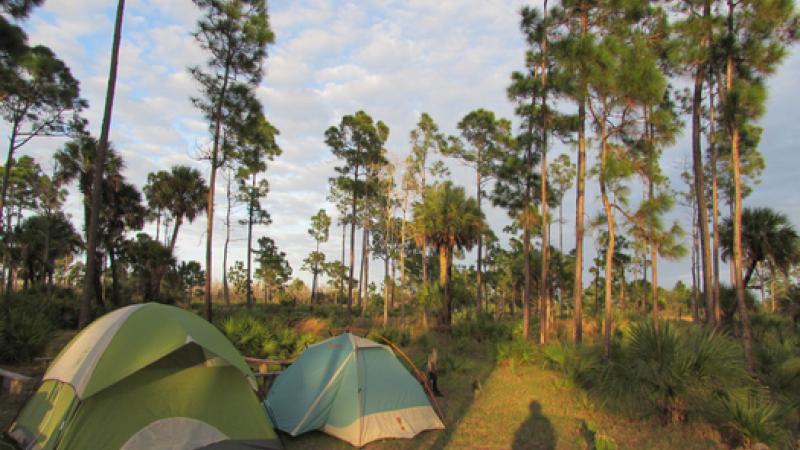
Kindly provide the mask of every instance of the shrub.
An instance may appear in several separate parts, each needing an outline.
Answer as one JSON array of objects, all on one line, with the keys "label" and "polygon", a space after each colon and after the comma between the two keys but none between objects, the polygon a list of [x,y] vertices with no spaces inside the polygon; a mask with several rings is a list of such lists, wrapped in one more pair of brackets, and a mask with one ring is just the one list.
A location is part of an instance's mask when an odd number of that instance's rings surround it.
[{"label": "shrub", "polygon": [[491,317],[486,315],[482,315],[474,320],[465,320],[457,323],[453,326],[451,331],[453,336],[457,338],[469,338],[479,342],[491,342],[506,341],[512,339],[512,329],[506,324],[496,321]]},{"label": "shrub", "polygon": [[467,360],[456,355],[450,354],[443,354],[439,353],[439,372],[443,374],[459,372],[463,372],[468,371],[469,365]]},{"label": "shrub", "polygon": [[251,310],[232,314],[221,320],[219,327],[226,336],[242,354],[262,358],[287,359],[295,358],[309,345],[319,341],[319,337],[312,333],[301,333],[281,323],[280,317],[268,316],[265,311]]},{"label": "shrub", "polygon": [[[735,288],[722,285],[724,286],[720,286],[720,306],[724,322],[725,321],[729,326],[736,326],[735,314],[738,307],[737,296]],[[745,303],[748,310],[753,310],[756,303],[754,295],[748,290],[745,291]]]},{"label": "shrub", "polygon": [[737,344],[718,332],[703,328],[679,329],[664,321],[656,328],[651,321],[632,325],[628,342],[612,353],[612,359],[604,368],[601,381],[595,389],[608,399],[635,408],[647,407],[650,412],[657,412],[667,422],[679,422],[684,420],[689,410],[702,411],[716,398],[730,392],[747,387],[751,382],[744,367],[741,351]]},{"label": "shrub", "polygon": [[564,377],[577,385],[588,388],[592,387],[592,382],[597,379],[602,366],[601,351],[600,347],[588,346],[576,347],[568,343],[558,342],[549,345],[543,348],[542,353],[544,363],[551,368],[560,371]]},{"label": "shrub", "polygon": [[[78,325],[80,302],[78,295],[72,289],[66,288],[54,287],[49,296],[46,286],[42,286],[36,285],[25,291],[11,294],[7,297],[12,301],[29,304],[33,304],[48,316],[54,327],[62,329],[76,329]],[[94,318],[101,315],[105,312],[93,304],[93,309],[91,312]]]},{"label": "shrub", "polygon": [[600,432],[597,426],[592,420],[582,422],[582,431],[591,450],[616,450],[617,446],[612,438]]},{"label": "shrub", "polygon": [[223,320],[221,330],[239,351],[245,355],[249,356],[264,357],[271,356],[271,353],[265,352],[265,348],[270,351],[271,346],[265,346],[265,342],[271,338],[270,333],[264,322],[249,314],[235,314]]},{"label": "shrub", "polygon": [[741,396],[733,396],[723,399],[721,403],[721,417],[724,424],[741,438],[745,448],[751,448],[754,444],[761,443],[766,444],[774,448],[783,448],[787,443],[789,437],[780,423],[781,412],[779,407],[774,403],[761,399],[753,394]]},{"label": "shrub", "polygon": [[513,366],[530,364],[534,362],[536,355],[532,343],[523,339],[517,338],[512,340],[498,343],[496,347],[497,360],[500,362],[510,362]]},{"label": "shrub", "polygon": [[49,314],[52,321],[58,328],[67,329],[77,329],[79,322],[80,299],[73,291],[66,289],[56,289],[52,299],[49,303],[48,308]]},{"label": "shrub", "polygon": [[0,313],[4,320],[0,329],[0,359],[13,362],[31,361],[35,357],[41,355],[54,334],[55,328],[51,320],[41,302],[33,301],[12,297],[7,299],[3,304]]},{"label": "shrub", "polygon": [[415,340],[416,345],[421,349],[424,354],[428,354],[434,345],[432,338],[426,333],[424,334],[419,334]]},{"label": "shrub", "polygon": [[386,339],[393,344],[401,347],[409,345],[411,341],[411,334],[409,330],[392,327],[385,327],[387,328],[373,329],[368,333],[367,338],[376,342],[384,344]]}]

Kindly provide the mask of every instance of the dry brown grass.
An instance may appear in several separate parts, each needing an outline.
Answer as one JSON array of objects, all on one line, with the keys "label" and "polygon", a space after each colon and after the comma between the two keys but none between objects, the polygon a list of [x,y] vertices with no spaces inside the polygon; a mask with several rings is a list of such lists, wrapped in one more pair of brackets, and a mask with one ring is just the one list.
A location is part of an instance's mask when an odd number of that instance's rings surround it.
[{"label": "dry brown grass", "polygon": [[316,317],[311,317],[302,319],[293,326],[299,332],[316,334],[322,336],[330,329],[330,320]]}]

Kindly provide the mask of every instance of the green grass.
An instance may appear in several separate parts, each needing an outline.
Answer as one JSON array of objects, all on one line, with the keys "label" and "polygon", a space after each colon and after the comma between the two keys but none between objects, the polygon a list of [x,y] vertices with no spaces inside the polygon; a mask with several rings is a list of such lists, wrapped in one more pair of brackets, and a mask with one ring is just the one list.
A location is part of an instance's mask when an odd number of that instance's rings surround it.
[{"label": "green grass", "polygon": [[[724,449],[720,436],[711,426],[701,423],[693,423],[665,426],[658,420],[633,420],[620,418],[595,405],[584,392],[565,383],[561,375],[537,365],[512,365],[508,363],[496,365],[491,345],[449,338],[438,334],[429,339],[428,346],[436,345],[441,357],[452,359],[451,369],[440,376],[440,386],[446,396],[439,403],[445,414],[447,430],[426,432],[410,440],[389,440],[370,443],[367,449],[587,449],[595,439],[587,431],[587,423],[597,430],[596,436],[616,444],[618,449]],[[316,432],[294,438],[284,437],[286,449],[351,449],[350,445],[322,433]],[[416,364],[422,361],[425,349],[414,343],[408,350]]]},{"label": "green grass", "polygon": [[564,383],[560,375],[535,365],[513,368],[509,365],[501,365],[494,370],[482,390],[460,422],[456,425],[448,448],[471,448],[475,446],[488,449],[587,449],[592,438],[586,434],[587,424],[593,424],[599,433],[615,442],[618,448],[645,449],[704,449],[723,448],[718,435],[710,426],[702,424],[687,424],[665,427],[658,421],[649,421],[622,419],[606,412],[598,405],[593,404],[584,393]]},{"label": "green grass", "polygon": [[[694,422],[665,426],[658,420],[638,420],[622,418],[595,404],[585,392],[565,381],[561,374],[545,368],[539,363],[523,365],[495,362],[496,345],[492,342],[478,342],[466,337],[451,337],[438,333],[431,333],[413,341],[403,348],[418,367],[422,368],[426,353],[435,345],[440,355],[440,386],[445,395],[439,402],[447,426],[446,430],[425,432],[410,440],[388,440],[369,443],[366,449],[592,449],[590,442],[611,442],[619,449],[679,449],[684,450],[725,448],[717,431],[707,424]],[[295,438],[283,437],[286,449],[353,449],[348,444],[318,431]],[[21,405],[21,400],[0,396],[0,429],[5,430]],[[48,347],[47,355],[54,356],[72,335],[60,333]],[[43,368],[33,365],[21,366],[3,366],[30,375],[41,375]]]}]

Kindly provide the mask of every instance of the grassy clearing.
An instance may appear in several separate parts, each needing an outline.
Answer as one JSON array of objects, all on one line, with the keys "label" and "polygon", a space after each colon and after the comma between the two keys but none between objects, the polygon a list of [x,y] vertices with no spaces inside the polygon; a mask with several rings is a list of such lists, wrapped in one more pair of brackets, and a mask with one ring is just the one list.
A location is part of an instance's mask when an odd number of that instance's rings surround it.
[{"label": "grassy clearing", "polygon": [[[613,414],[593,402],[582,390],[572,387],[560,375],[537,364],[521,366],[517,364],[495,362],[495,345],[491,342],[478,342],[467,337],[453,337],[438,333],[429,333],[416,337],[403,349],[418,367],[424,367],[425,355],[435,346],[440,354],[440,386],[446,397],[438,399],[447,425],[447,430],[426,432],[411,440],[390,440],[371,443],[364,448],[373,449],[588,449],[596,436],[616,444],[616,448],[679,449],[683,450],[725,448],[718,433],[710,426],[698,422],[664,427],[659,420],[634,420]],[[323,433],[315,432],[295,438],[283,436],[286,449],[351,449],[349,445]],[[19,398],[0,397],[0,427],[5,430],[23,401]],[[312,332],[327,338],[327,328],[323,326],[323,320],[305,319],[294,324],[298,331]],[[47,350],[47,356],[54,356],[72,336],[73,331],[58,334]],[[44,366],[30,364],[3,367],[28,375],[41,376]]]},{"label": "grassy clearing", "polygon": [[[443,431],[426,432],[411,440],[395,440],[376,442],[366,445],[368,449],[588,449],[597,436],[615,443],[619,449],[724,449],[720,436],[710,425],[697,423],[663,426],[659,420],[634,420],[622,418],[607,412],[600,406],[594,404],[584,392],[569,385],[559,374],[536,365],[517,366],[507,363],[496,365],[492,345],[464,339],[454,339],[437,334],[417,341],[407,349],[413,361],[420,365],[428,348],[436,344],[444,361],[440,384],[446,396],[440,402],[448,428]],[[283,440],[287,449],[350,449],[349,445],[322,433],[317,432]]]},{"label": "grassy clearing", "polygon": [[461,421],[456,426],[448,448],[522,449],[587,449],[593,440],[591,429],[615,443],[618,448],[645,449],[703,449],[726,448],[720,441],[718,434],[709,426],[701,424],[688,424],[673,426],[664,426],[657,420],[631,420],[608,414],[600,406],[596,405],[581,391],[570,386],[557,374],[535,365],[519,367],[503,364],[495,369]]}]

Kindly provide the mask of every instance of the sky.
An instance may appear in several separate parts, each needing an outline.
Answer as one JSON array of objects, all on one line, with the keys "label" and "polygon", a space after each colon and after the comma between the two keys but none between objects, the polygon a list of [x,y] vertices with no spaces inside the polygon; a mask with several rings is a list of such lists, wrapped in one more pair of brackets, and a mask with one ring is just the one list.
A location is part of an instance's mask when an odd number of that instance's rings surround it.
[{"label": "sky", "polygon": [[[311,275],[299,269],[315,243],[307,232],[311,216],[323,207],[335,218],[336,210],[326,199],[336,162],[324,142],[324,131],[346,115],[362,110],[390,126],[389,159],[400,167],[409,150],[409,134],[422,112],[428,112],[446,134],[456,134],[456,123],[471,110],[485,108],[517,122],[505,94],[511,72],[522,67],[525,45],[518,27],[519,9],[530,2],[504,0],[484,1],[353,1],[269,1],[270,22],[277,39],[268,49],[265,77],[257,91],[269,121],[281,131],[278,141],[284,153],[268,166],[269,194],[263,203],[274,221],[268,226],[256,227],[255,237],[270,236],[286,254],[296,276],[308,282]],[[139,188],[144,185],[148,173],[182,164],[198,168],[208,180],[209,164],[198,157],[209,144],[208,126],[189,100],[199,92],[186,67],[202,64],[206,57],[191,35],[200,13],[190,0],[127,0],[118,78],[110,140],[126,162],[125,176]],[[93,133],[99,136],[116,4],[107,0],[48,0],[23,23],[32,43],[49,46],[71,69],[91,107],[85,113]],[[746,206],[769,206],[789,215],[795,226],[800,225],[800,183],[796,173],[800,165],[800,127],[796,126],[800,93],[796,83],[800,68],[800,53],[795,49],[768,83],[770,94],[762,125],[765,129],[761,146],[768,165],[753,195],[744,201]],[[181,228],[176,250],[177,259],[205,261],[205,216]],[[685,190],[678,174],[691,162],[688,129],[665,153],[662,161],[675,189]],[[225,205],[225,180],[218,176],[214,225],[214,280],[221,276]],[[65,142],[58,138],[42,138],[29,142],[19,153],[33,156],[47,172],[52,170],[52,154]],[[691,281],[689,259],[661,264],[661,285]],[[564,201],[564,248],[573,248],[574,191]],[[475,194],[473,173],[452,159],[446,161],[456,182]],[[234,225],[229,261],[245,259],[245,227]],[[499,232],[508,221],[506,212],[486,205],[487,218],[504,243],[508,237]],[[321,247],[330,261],[341,255],[341,228],[331,227],[331,240]],[[595,215],[600,205],[596,180],[588,180],[587,215]],[[73,189],[65,208],[80,228],[80,199]],[[690,210],[678,204],[671,215],[688,229]],[[557,143],[550,154],[567,153],[575,160],[573,148]],[[380,262],[371,264],[372,279],[383,275]],[[593,252],[592,236],[587,236],[589,262]],[[460,264],[475,264],[472,252]],[[1,124],[0,136],[8,136],[7,127]],[[145,231],[155,233],[152,223]],[[233,214],[243,214],[241,206]]]}]

